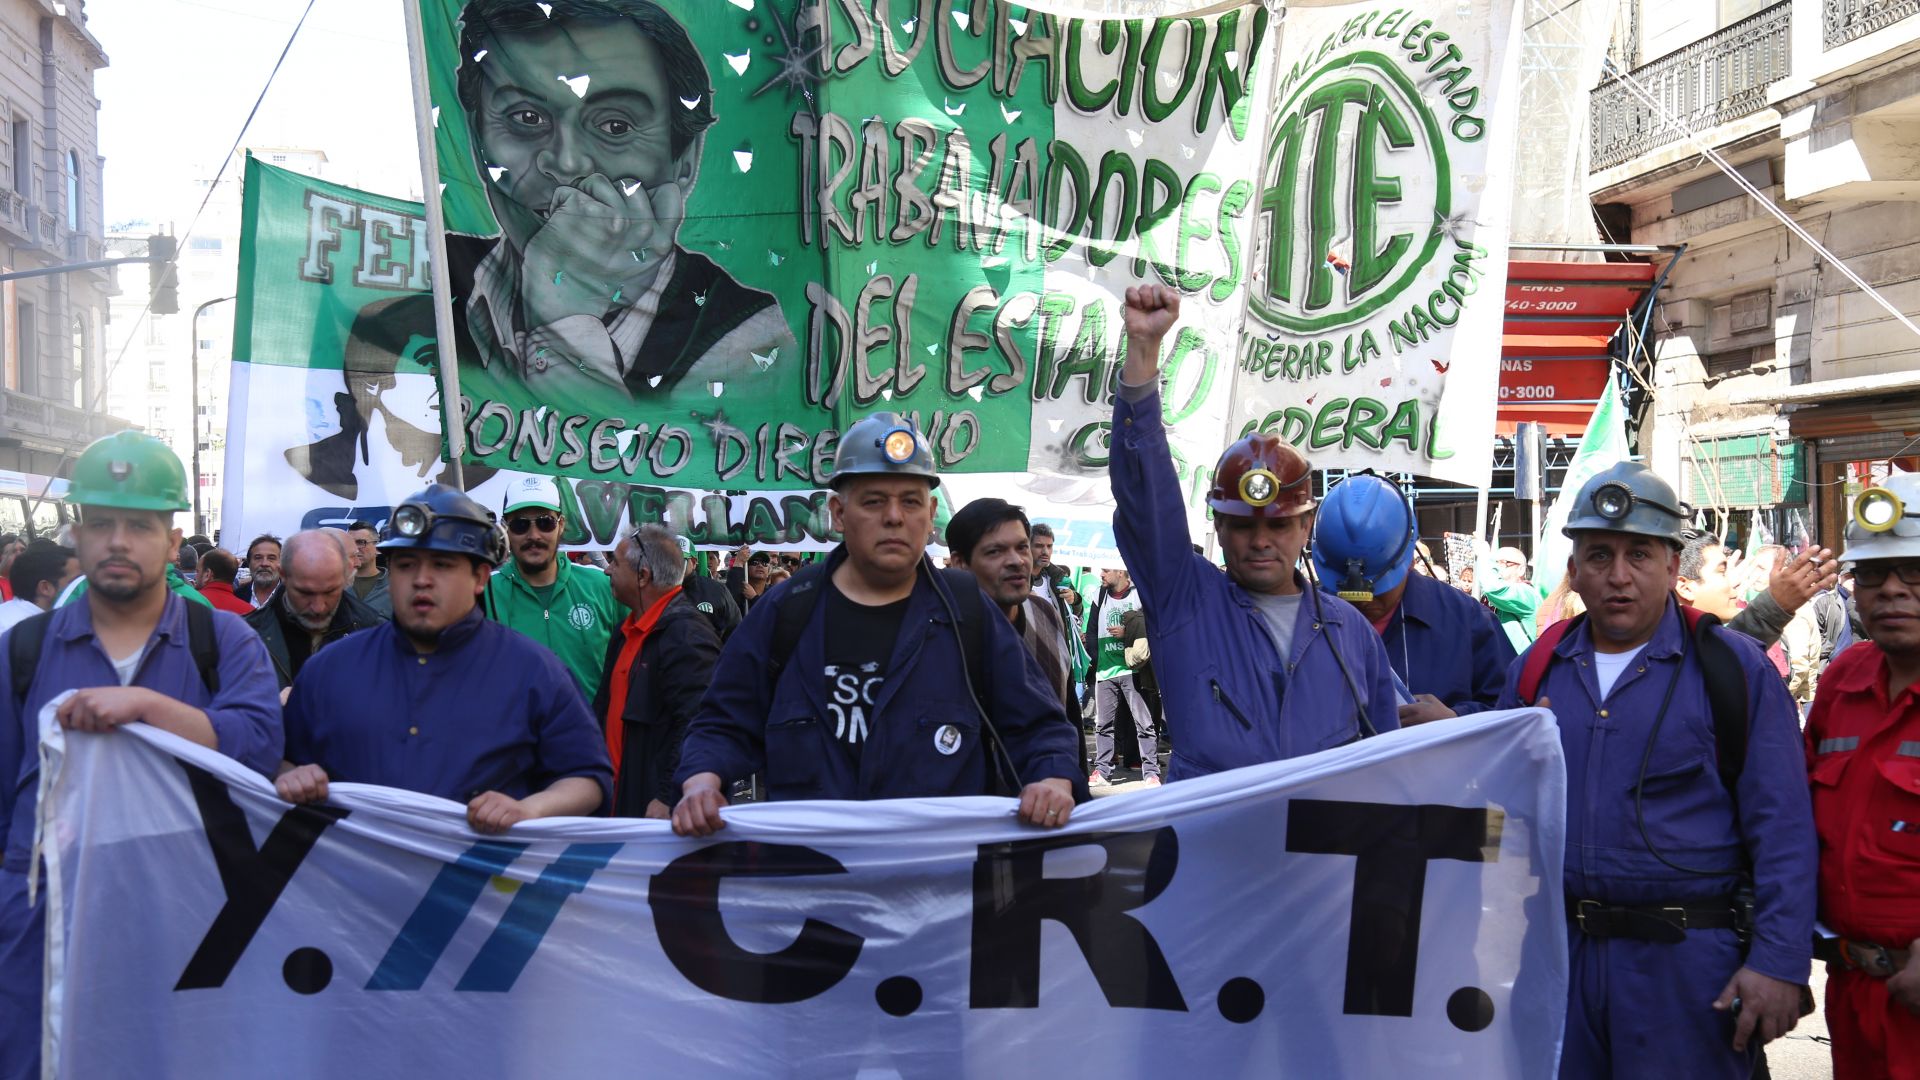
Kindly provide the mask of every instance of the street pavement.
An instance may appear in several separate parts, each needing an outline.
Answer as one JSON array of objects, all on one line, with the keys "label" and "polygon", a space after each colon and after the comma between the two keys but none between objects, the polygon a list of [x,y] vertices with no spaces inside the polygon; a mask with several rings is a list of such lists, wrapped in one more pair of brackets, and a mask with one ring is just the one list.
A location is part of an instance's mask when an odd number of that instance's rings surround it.
[{"label": "street pavement", "polygon": [[[1831,1080],[1833,1074],[1824,1012],[1825,986],[1826,979],[1824,965],[1815,963],[1811,986],[1819,1007],[1815,1013],[1803,1019],[1792,1033],[1769,1045],[1767,1056],[1771,1077],[1775,1080]],[[1111,786],[1091,789],[1095,798],[1109,797],[1149,788],[1141,781],[1139,770],[1115,769]],[[1161,770],[1164,776],[1166,755],[1162,754]]]}]

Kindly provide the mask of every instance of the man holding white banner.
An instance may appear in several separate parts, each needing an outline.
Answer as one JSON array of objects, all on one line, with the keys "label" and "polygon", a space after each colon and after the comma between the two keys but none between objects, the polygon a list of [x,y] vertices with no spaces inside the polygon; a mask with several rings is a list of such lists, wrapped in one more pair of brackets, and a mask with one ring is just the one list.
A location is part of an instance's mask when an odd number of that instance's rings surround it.
[{"label": "man holding white banner", "polygon": [[493,569],[507,557],[504,532],[476,501],[451,486],[434,484],[396,506],[382,550],[389,552],[393,620],[338,642],[313,658],[296,679],[286,709],[286,762],[275,782],[280,797],[296,804],[323,802],[336,781],[381,784],[464,802],[471,829],[499,834],[525,820],[596,813],[612,803],[612,775],[607,746],[571,674],[554,654],[525,636],[483,616],[478,605]]},{"label": "man holding white banner", "polygon": [[1380,638],[1356,608],[1311,586],[1296,568],[1312,527],[1311,468],[1295,448],[1272,435],[1253,433],[1229,447],[1217,466],[1209,499],[1228,572],[1223,576],[1193,548],[1162,416],[1159,349],[1179,315],[1180,294],[1162,285],[1127,289],[1125,360],[1114,412],[1110,469],[1119,549],[1154,614],[1153,659],[1169,728],[1180,732],[1169,767],[1169,781],[1307,754],[1399,727],[1392,671]]},{"label": "man holding white banner", "polygon": [[1624,461],[1583,485],[1564,531],[1575,542],[1567,573],[1588,613],[1548,627],[1509,673],[1500,708],[1550,704],[1558,716],[1568,778],[1565,898],[1570,922],[1571,988],[1560,1076],[1566,1079],[1666,1076],[1747,1080],[1764,1043],[1787,1033],[1812,1003],[1801,1001],[1810,966],[1815,897],[1816,845],[1795,707],[1769,661],[1753,642],[1673,599],[1687,514],[1671,487],[1644,466]]},{"label": "man holding white banner", "polygon": [[282,732],[276,684],[265,647],[238,616],[171,595],[166,572],[182,537],[172,515],[190,508],[185,468],[169,449],[144,432],[124,431],[95,442],[76,460],[68,500],[81,509],[74,535],[88,590],[80,600],[12,627],[0,648],[0,836],[4,836],[4,861],[0,861],[0,1079],[27,1080],[40,1076],[42,979],[47,905],[28,898],[36,848],[39,722],[43,708],[65,695],[56,712],[61,725],[79,731],[108,732],[139,721],[222,753],[263,774],[271,771],[281,752]]}]

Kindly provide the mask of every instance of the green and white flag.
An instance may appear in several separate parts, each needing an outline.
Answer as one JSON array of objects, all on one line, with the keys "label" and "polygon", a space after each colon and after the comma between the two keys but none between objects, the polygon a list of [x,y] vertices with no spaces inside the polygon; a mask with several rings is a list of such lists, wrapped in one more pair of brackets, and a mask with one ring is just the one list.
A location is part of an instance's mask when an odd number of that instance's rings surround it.
[{"label": "green and white flag", "polygon": [[1233,431],[1272,431],[1299,447],[1316,467],[1406,472],[1475,487],[1488,484],[1494,435],[1517,108],[1518,25],[1514,0],[1462,0],[1446,4],[1361,3],[1288,8],[1274,63],[1274,109],[1261,177],[1248,313],[1234,396]]},{"label": "green and white flag", "polygon": [[981,0],[552,0],[408,0],[416,6],[447,240],[449,293],[469,461],[616,483],[733,488],[815,488],[828,477],[839,430],[875,410],[903,411],[928,435],[941,470],[1077,477],[1102,487],[1126,287],[1158,281],[1181,289],[1186,303],[1165,359],[1175,449],[1196,488],[1225,442],[1232,359],[1242,321],[1268,96],[1271,14],[1258,2],[1154,5],[1159,19],[1105,19],[1087,3],[1030,8]]},{"label": "green and white flag", "polygon": [[1605,386],[1565,475],[1560,491],[1547,511],[1535,549],[1534,582],[1546,595],[1556,589],[1564,576],[1571,551],[1571,541],[1561,532],[1570,516],[1577,494],[1591,477],[1631,457],[1625,427],[1625,410],[1618,387],[1610,379]]}]

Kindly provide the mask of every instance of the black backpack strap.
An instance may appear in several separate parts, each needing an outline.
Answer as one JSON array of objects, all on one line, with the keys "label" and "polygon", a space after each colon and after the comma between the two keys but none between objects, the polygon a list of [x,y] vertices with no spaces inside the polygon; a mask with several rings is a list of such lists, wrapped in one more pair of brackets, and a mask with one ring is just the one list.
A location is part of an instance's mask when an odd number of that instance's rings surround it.
[{"label": "black backpack strap", "polygon": [[219,672],[219,650],[213,610],[210,606],[186,599],[186,617],[190,651],[202,682],[211,696],[217,696],[221,688]]},{"label": "black backpack strap", "polygon": [[969,677],[976,696],[984,706],[990,697],[984,678],[985,628],[986,610],[978,580],[970,570],[954,568],[939,568],[940,573],[954,599],[961,626],[958,630]]},{"label": "black backpack strap", "polygon": [[1693,628],[1714,728],[1718,772],[1729,794],[1734,795],[1746,760],[1750,729],[1750,716],[1745,673],[1735,652],[1722,635],[1726,632],[1717,617],[1704,613],[1696,617]]},{"label": "black backpack strap", "polygon": [[805,630],[820,599],[822,585],[825,579],[825,564],[814,564],[793,575],[780,599],[767,660],[771,678],[770,685],[777,682]]},{"label": "black backpack strap", "polygon": [[51,611],[34,615],[22,621],[9,630],[6,636],[10,668],[11,688],[16,714],[23,710],[33,684],[46,633],[52,617]]}]

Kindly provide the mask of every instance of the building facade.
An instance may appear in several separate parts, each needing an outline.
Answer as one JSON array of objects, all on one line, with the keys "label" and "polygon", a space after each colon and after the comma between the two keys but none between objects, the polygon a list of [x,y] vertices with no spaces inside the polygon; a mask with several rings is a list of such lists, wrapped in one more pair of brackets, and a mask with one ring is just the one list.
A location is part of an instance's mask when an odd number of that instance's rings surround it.
[{"label": "building facade", "polygon": [[[1604,79],[1592,93],[1589,191],[1607,240],[1665,246],[1666,283],[1649,329],[1652,392],[1638,441],[1642,453],[1663,474],[1681,479],[1682,496],[1739,539],[1758,526],[1783,542],[1802,537],[1839,549],[1850,495],[1894,469],[1920,468],[1920,336],[1860,286],[1862,281],[1920,325],[1920,92],[1920,1],[1834,0],[1765,4],[1742,0],[1679,5],[1623,0],[1610,57],[1628,77]],[[1783,210],[1790,226],[1749,194],[1749,185]],[[1713,148],[1741,181],[1707,158],[1701,146]],[[1809,237],[1834,256],[1822,258]]]},{"label": "building facade", "polygon": [[[0,272],[29,270],[103,258],[102,186],[103,162],[97,151],[98,102],[93,74],[109,62],[99,42],[88,32],[82,0],[0,0]],[[95,269],[0,282],[0,495],[23,473],[28,490],[69,472],[73,457],[92,440],[126,425],[108,415],[103,402],[110,275]],[[32,500],[0,496],[0,531],[19,531]],[[56,521],[56,507],[43,503],[33,513],[42,529]]]}]

